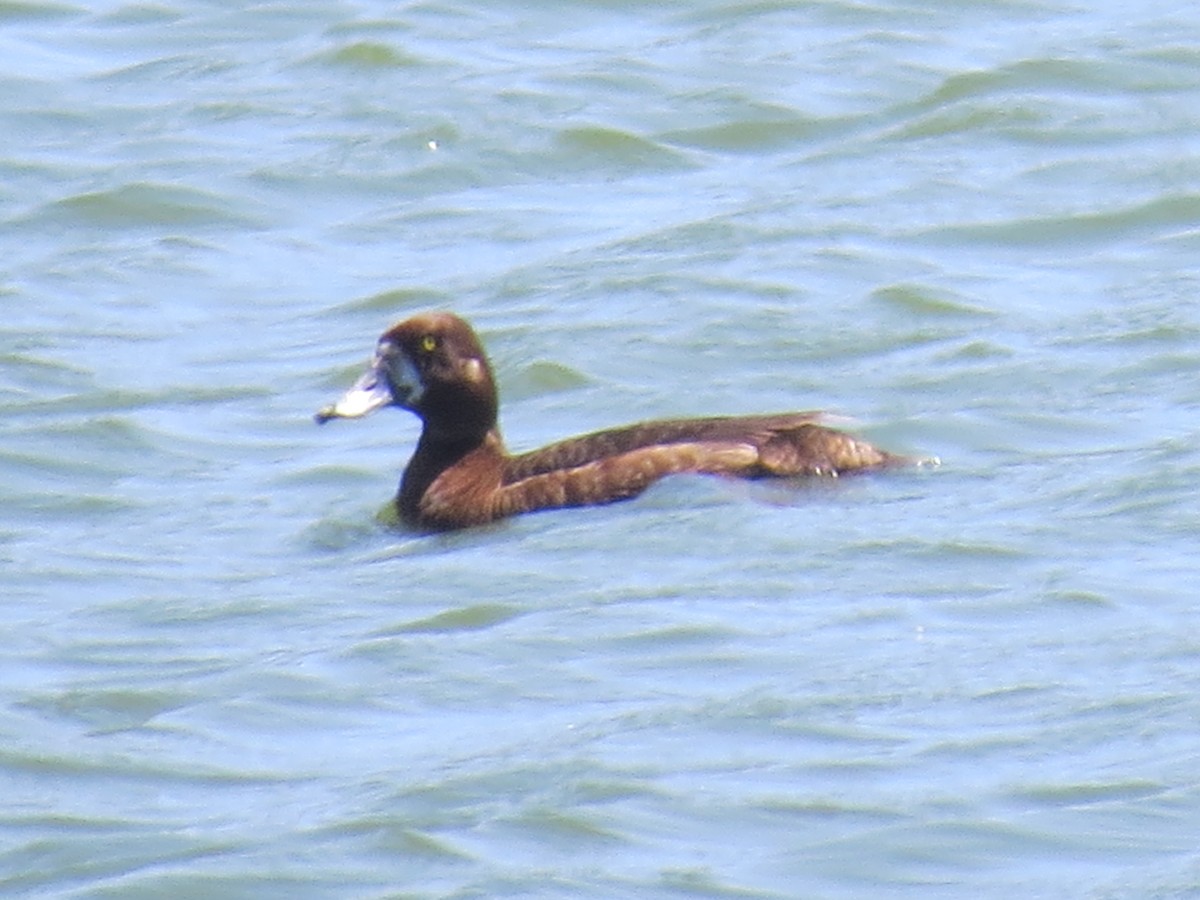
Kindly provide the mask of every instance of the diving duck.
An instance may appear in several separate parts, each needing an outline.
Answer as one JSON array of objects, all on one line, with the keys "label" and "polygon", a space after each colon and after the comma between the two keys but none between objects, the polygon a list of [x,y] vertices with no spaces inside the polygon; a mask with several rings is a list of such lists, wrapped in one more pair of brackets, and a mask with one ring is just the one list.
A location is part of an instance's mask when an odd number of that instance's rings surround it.
[{"label": "diving duck", "polygon": [[570,438],[530,452],[509,455],[498,428],[498,397],[489,361],[477,336],[465,320],[448,312],[428,312],[391,326],[379,339],[369,370],[335,403],[321,409],[314,417],[319,424],[337,418],[360,418],[388,405],[414,412],[424,424],[417,447],[404,472],[395,501],[400,520],[424,530],[447,530],[473,526],[530,511],[603,504],[635,497],[660,478],[677,473],[700,473],[748,478],[838,475],[912,464],[914,460],[881,450],[858,438],[822,424],[820,411],[651,421]]}]

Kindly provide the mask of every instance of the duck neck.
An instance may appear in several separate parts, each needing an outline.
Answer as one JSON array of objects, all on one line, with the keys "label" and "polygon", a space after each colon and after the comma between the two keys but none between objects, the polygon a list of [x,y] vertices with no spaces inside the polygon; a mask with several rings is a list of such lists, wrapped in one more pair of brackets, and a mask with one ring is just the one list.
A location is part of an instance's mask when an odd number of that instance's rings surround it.
[{"label": "duck neck", "polygon": [[494,473],[498,473],[505,451],[498,427],[493,427],[482,434],[474,433],[447,434],[431,428],[427,424],[423,430],[414,454],[404,472],[396,500],[398,511],[402,519],[411,523],[419,523],[425,518],[421,503],[428,490],[442,474],[471,455],[478,456],[480,460],[464,467],[463,472],[469,479],[473,474],[481,480],[490,481]]}]

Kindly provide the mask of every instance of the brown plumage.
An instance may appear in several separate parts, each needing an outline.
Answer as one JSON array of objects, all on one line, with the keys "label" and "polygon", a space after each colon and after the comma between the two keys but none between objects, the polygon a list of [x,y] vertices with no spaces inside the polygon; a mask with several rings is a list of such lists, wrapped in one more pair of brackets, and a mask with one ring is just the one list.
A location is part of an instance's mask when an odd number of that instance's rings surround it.
[{"label": "brown plumage", "polygon": [[657,421],[587,434],[515,456],[506,453],[497,424],[498,401],[490,366],[480,342],[467,322],[449,313],[425,313],[399,323],[381,336],[371,367],[339,401],[316,414],[319,424],[334,418],[358,418],[389,404],[409,409],[424,421],[418,446],[403,475],[396,503],[400,518],[411,524],[430,529],[451,529],[480,524],[526,511],[607,503],[636,496],[656,480],[670,474],[688,472],[749,477],[828,476],[905,464],[912,462],[820,424],[820,412]]}]

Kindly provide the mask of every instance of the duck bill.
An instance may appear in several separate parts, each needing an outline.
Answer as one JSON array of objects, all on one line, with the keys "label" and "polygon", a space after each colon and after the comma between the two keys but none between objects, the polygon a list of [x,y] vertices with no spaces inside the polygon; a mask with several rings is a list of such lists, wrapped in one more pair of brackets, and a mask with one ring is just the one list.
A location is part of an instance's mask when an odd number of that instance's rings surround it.
[{"label": "duck bill", "polygon": [[394,399],[387,380],[380,371],[378,365],[372,365],[344,395],[333,404],[321,408],[314,417],[319,425],[336,418],[356,419],[366,416],[378,409],[392,403]]}]

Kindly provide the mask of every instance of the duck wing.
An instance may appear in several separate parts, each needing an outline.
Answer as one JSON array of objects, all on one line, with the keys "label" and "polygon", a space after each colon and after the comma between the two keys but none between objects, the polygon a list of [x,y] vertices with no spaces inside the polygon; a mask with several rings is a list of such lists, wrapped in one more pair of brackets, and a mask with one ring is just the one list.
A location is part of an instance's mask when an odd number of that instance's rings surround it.
[{"label": "duck wing", "polygon": [[823,416],[819,411],[760,416],[735,416],[654,421],[600,431],[557,442],[536,450],[508,457],[504,479],[507,484],[550,472],[571,469],[645,449],[660,448],[665,451],[682,444],[738,445],[759,448],[769,444],[772,439],[793,430],[815,425]]},{"label": "duck wing", "polygon": [[845,473],[914,464],[914,460],[884,451],[865,441],[841,431],[813,423],[807,423],[773,432],[768,440],[758,446],[758,466],[761,474],[782,477],[808,475],[836,476]]},{"label": "duck wing", "polygon": [[653,422],[599,432],[555,443],[539,450],[506,459],[491,513],[497,518],[531,510],[607,503],[636,496],[665,475],[688,472],[746,477],[835,476],[847,472],[907,464],[911,460],[888,453],[840,431],[818,424],[820,413],[799,413],[772,416],[734,417]]}]

